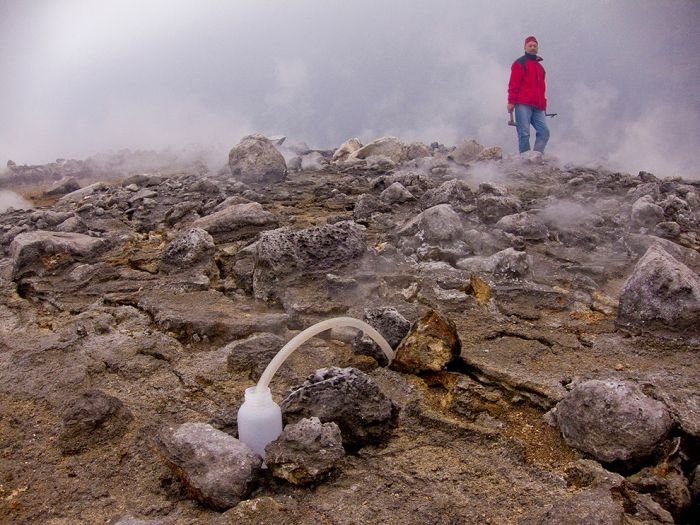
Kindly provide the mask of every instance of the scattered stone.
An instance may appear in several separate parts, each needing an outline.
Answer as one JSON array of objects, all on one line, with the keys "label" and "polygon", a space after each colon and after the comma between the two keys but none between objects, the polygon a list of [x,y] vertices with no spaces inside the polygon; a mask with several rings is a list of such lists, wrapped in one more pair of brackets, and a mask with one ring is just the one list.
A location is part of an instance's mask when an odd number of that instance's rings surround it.
[{"label": "scattered stone", "polygon": [[530,263],[526,252],[516,250],[512,248],[508,248],[488,257],[484,257],[480,256],[461,259],[456,262],[455,266],[460,269],[466,270],[470,272],[490,276],[499,279],[517,279],[526,278],[530,272]]},{"label": "scattered stone", "polygon": [[634,224],[647,227],[652,227],[664,220],[664,209],[654,203],[653,199],[649,195],[645,195],[637,200],[632,207],[631,214],[631,218]]},{"label": "scattered stone", "polygon": [[334,153],[332,158],[332,162],[336,162],[348,160],[352,155],[362,148],[361,142],[356,138],[351,138],[341,145]]},{"label": "scattered stone", "polygon": [[193,267],[202,264],[208,264],[214,256],[215,250],[215,246],[214,241],[210,234],[200,228],[192,228],[183,235],[179,237],[167,245],[161,258],[160,271],[167,273],[188,271]]},{"label": "scattered stone", "polygon": [[478,215],[482,222],[489,224],[495,223],[504,216],[514,214],[519,212],[522,205],[521,201],[516,197],[510,195],[496,187],[489,185],[481,184],[476,202],[477,210]]},{"label": "scattered stone", "polygon": [[632,465],[650,456],[670,431],[672,424],[671,416],[663,404],[645,395],[635,383],[615,381],[589,380],[575,386],[555,408],[556,421],[566,442],[571,446],[589,454],[602,463]]},{"label": "scattered stone", "polygon": [[367,159],[374,156],[379,156],[387,158],[393,163],[400,163],[407,159],[404,146],[396,137],[382,137],[360,148],[349,155],[350,158]]},{"label": "scattered stone", "polygon": [[407,373],[418,373],[426,371],[441,371],[450,363],[460,356],[461,344],[454,322],[437,312],[432,310],[416,321],[408,334],[397,347],[394,359],[391,364],[392,369]]},{"label": "scattered stone", "polygon": [[295,485],[307,485],[321,480],[329,475],[335,468],[339,460],[343,458],[345,454],[342,444],[342,438],[340,430],[337,424],[332,422],[322,423],[316,416],[285,426],[282,435],[277,439],[265,447],[266,463],[274,476],[283,479]]},{"label": "scattered stone", "polygon": [[277,218],[271,213],[267,211],[257,202],[232,205],[210,215],[198,219],[192,224],[192,228],[199,228],[205,230],[218,242],[229,242],[237,240],[250,238],[263,231],[272,229],[278,226]]},{"label": "scattered stone", "polygon": [[273,299],[281,281],[288,276],[301,274],[307,279],[310,272],[324,272],[338,268],[363,255],[367,249],[365,235],[362,227],[351,221],[343,221],[330,225],[318,226],[296,231],[282,229],[264,232],[260,237],[256,246],[255,267],[253,281],[254,296],[258,299],[268,300]]},{"label": "scattered stone", "polygon": [[229,166],[234,177],[246,183],[274,183],[283,181],[286,176],[287,170],[284,158],[269,139],[259,134],[245,136],[229,153]]},{"label": "scattered stone", "polygon": [[670,255],[658,245],[652,245],[638,262],[621,291],[616,324],[624,328],[648,330],[659,330],[672,333],[681,333],[689,335],[700,335],[700,277],[693,271]]},{"label": "scattered stone", "polygon": [[395,182],[382,192],[379,198],[388,203],[394,203],[398,204],[414,200],[416,199],[400,182]]},{"label": "scattered stone", "polygon": [[[411,327],[411,323],[406,319],[393,307],[379,307],[381,308],[364,309],[364,321],[374,328],[384,337],[391,348],[395,350],[401,341],[408,333]],[[353,353],[360,355],[366,355],[372,357],[382,366],[388,365],[388,359],[377,343],[370,337],[360,332],[355,337],[352,342]]]},{"label": "scattered stone", "polygon": [[522,212],[517,214],[507,215],[498,220],[494,227],[519,236],[527,240],[534,241],[545,240],[548,236],[548,230],[545,224],[535,215],[528,212]]},{"label": "scattered stone", "polygon": [[356,369],[331,367],[319,369],[301,385],[291,390],[280,404],[285,422],[293,423],[305,418],[316,417],[323,423],[335,422],[341,430],[344,446],[354,449],[370,444],[381,444],[389,438],[392,430],[397,424],[399,409],[378,387],[372,379],[364,373]]},{"label": "scattered stone", "polygon": [[692,499],[688,481],[683,474],[676,469],[670,468],[666,465],[661,465],[656,467],[648,467],[627,478],[628,485],[639,493],[648,494],[680,523],[682,519],[690,508]]},{"label": "scattered stone", "polygon": [[58,271],[74,262],[90,262],[108,246],[108,242],[103,239],[76,233],[53,232],[37,230],[37,231],[22,233],[16,236],[12,242],[9,249],[13,261],[12,268],[12,279],[17,280],[28,274],[42,274],[46,272]]},{"label": "scattered stone", "polygon": [[245,444],[235,438],[205,423],[186,423],[163,432],[158,441],[159,450],[168,467],[183,481],[191,497],[195,498],[205,505],[216,510],[225,510],[234,506],[247,496],[254,487],[262,465],[262,459]]},{"label": "scattered stone", "polygon": [[448,204],[441,204],[430,208],[422,212],[399,229],[397,233],[400,236],[414,236],[418,235],[423,239],[429,242],[445,242],[452,241],[461,237],[464,230],[461,218],[457,212]]},{"label": "scattered stone", "polygon": [[69,178],[69,179],[58,182],[46,191],[44,193],[45,195],[50,196],[59,195],[63,195],[79,190],[81,187],[78,181],[74,178]]},{"label": "scattered stone", "polygon": [[99,390],[89,390],[70,402],[64,411],[62,428],[57,440],[62,452],[67,455],[80,453],[90,448],[113,443],[124,435],[133,417],[131,413],[120,400]]},{"label": "scattered stone", "polygon": [[469,187],[457,179],[453,179],[443,183],[437,188],[426,191],[420,200],[421,209],[427,209],[440,204],[449,204],[461,208],[466,208],[474,203],[474,195]]},{"label": "scattered stone", "polygon": [[476,161],[479,156],[484,151],[484,146],[483,146],[474,140],[466,140],[458,145],[450,155],[450,158],[460,165],[467,165],[471,162]]}]

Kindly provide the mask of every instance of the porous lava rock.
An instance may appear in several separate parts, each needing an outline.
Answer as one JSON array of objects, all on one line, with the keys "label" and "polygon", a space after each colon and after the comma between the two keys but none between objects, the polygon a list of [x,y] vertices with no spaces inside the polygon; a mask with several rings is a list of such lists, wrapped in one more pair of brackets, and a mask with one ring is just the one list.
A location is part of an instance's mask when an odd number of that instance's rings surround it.
[{"label": "porous lava rock", "polygon": [[377,384],[366,374],[354,368],[345,368],[331,367],[319,369],[302,384],[289,392],[280,404],[285,422],[294,423],[304,418],[317,417],[322,423],[335,422],[341,430],[344,446],[354,449],[370,444],[379,444],[385,442],[389,437],[398,420],[399,407],[381,391]]},{"label": "porous lava rock", "polygon": [[269,139],[259,134],[245,136],[236,146],[232,148],[229,154],[229,165],[232,175],[237,179],[247,183],[271,183],[280,182],[285,179],[287,172],[286,164],[283,156]]},{"label": "porous lava rock", "polygon": [[436,311],[431,310],[415,322],[406,336],[397,347],[394,359],[391,364],[391,368],[395,370],[410,373],[415,373],[427,371],[439,371],[443,369],[460,355],[461,343],[454,322]]}]

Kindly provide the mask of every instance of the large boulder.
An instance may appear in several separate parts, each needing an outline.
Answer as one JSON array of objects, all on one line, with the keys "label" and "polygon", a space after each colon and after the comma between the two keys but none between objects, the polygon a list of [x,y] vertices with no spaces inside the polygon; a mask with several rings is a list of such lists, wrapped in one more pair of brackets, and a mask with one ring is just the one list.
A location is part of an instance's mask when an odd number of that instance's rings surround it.
[{"label": "large boulder", "polygon": [[589,380],[575,386],[555,407],[553,414],[565,440],[569,445],[590,455],[597,460],[606,464],[619,464],[631,466],[649,457],[668,434],[671,429],[673,422],[668,410],[664,404],[644,394],[635,383],[607,380]]},{"label": "large boulder", "polygon": [[347,160],[350,156],[362,148],[362,143],[356,138],[351,138],[341,145],[334,153],[332,157],[332,162],[338,162]]},{"label": "large boulder", "polygon": [[192,227],[205,230],[218,242],[229,242],[242,239],[250,238],[262,231],[278,227],[278,221],[274,214],[267,211],[257,202],[249,202],[251,203],[234,204],[197,220],[193,222]]},{"label": "large boulder", "polygon": [[232,148],[229,154],[229,166],[234,177],[244,182],[251,183],[271,183],[284,181],[287,173],[287,167],[283,156],[269,139],[259,134],[254,134],[244,137],[236,146]]},{"label": "large boulder", "polygon": [[380,156],[385,157],[397,164],[403,162],[407,158],[404,145],[395,137],[383,137],[364,146],[350,154],[350,158],[366,159],[372,156]]},{"label": "large boulder", "polygon": [[290,423],[297,422],[304,418],[317,417],[322,423],[335,422],[341,430],[344,445],[350,448],[357,448],[369,444],[378,444],[386,441],[397,422],[399,409],[395,403],[385,395],[368,375],[356,369],[331,367],[317,370],[301,385],[293,389],[280,404],[285,422]]},{"label": "large boulder", "polygon": [[623,288],[620,297],[617,318],[618,325],[625,328],[649,330],[660,330],[665,332],[700,336],[700,276],[673,257],[658,245],[652,245],[638,262]]},{"label": "large boulder", "polygon": [[163,432],[158,441],[159,450],[165,462],[183,482],[191,495],[204,504],[216,510],[225,510],[234,506],[250,493],[260,472],[262,460],[252,449],[237,439],[207,424],[201,423],[185,423],[174,429]]},{"label": "large boulder", "polygon": [[639,198],[632,206],[631,213],[631,217],[633,224],[640,226],[651,227],[664,220],[664,209],[656,204],[651,196],[646,195]]},{"label": "large boulder", "polygon": [[259,299],[271,299],[277,296],[276,286],[287,278],[317,272],[325,272],[344,265],[365,254],[367,248],[364,228],[352,221],[343,221],[332,225],[317,226],[297,231],[281,229],[265,232],[261,235],[256,247],[255,266],[253,278],[253,288],[255,297]]}]

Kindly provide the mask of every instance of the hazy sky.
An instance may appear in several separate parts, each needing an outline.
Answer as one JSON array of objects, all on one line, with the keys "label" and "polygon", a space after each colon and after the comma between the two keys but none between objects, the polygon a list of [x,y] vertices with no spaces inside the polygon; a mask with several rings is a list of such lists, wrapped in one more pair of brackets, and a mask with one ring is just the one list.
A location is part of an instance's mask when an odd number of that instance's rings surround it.
[{"label": "hazy sky", "polygon": [[488,146],[501,145],[508,154],[516,151],[515,130],[506,125],[506,88],[511,62],[522,54],[524,36],[536,34],[548,80],[549,111],[559,113],[551,122],[552,136],[548,152],[564,161],[607,163],[633,173],[642,168],[662,176],[700,177],[695,153],[700,145],[700,0],[490,0],[486,1],[454,0],[345,0],[0,0],[0,162],[41,163],[60,157],[83,158],[101,151],[123,148],[160,148],[198,142],[224,153],[244,135],[253,132],[280,135],[320,148],[334,148],[353,136],[366,142],[388,134],[406,141],[441,142],[451,146],[471,137]]}]

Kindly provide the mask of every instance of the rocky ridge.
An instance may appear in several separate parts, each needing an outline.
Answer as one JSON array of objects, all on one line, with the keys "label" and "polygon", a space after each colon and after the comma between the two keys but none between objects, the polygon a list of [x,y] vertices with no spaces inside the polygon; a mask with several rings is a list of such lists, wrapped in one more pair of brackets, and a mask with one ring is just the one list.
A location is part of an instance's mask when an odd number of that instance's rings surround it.
[{"label": "rocky ridge", "polygon": [[[700,183],[563,165],[553,160],[504,158],[499,150],[468,141],[453,148],[410,144],[389,136],[364,146],[355,138],[331,152],[289,147],[253,134],[231,151],[229,167],[210,173],[203,164],[105,174],[80,161],[10,169],[28,174],[38,207],[0,213],[0,285],[6,299],[0,307],[0,437],[3,465],[0,481],[0,520],[15,523],[306,523],[560,523],[563,515],[573,523],[690,523],[697,519],[700,448],[700,237]],[[309,341],[287,360],[271,385],[289,428],[274,447],[274,468],[260,470],[258,457],[236,440],[236,410],[270,358],[299,330],[338,314],[367,320],[390,340],[398,359],[388,367],[372,344],[350,329],[338,329]]]}]

